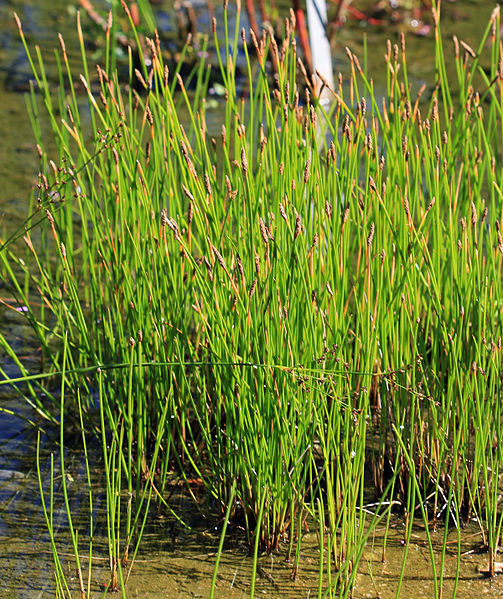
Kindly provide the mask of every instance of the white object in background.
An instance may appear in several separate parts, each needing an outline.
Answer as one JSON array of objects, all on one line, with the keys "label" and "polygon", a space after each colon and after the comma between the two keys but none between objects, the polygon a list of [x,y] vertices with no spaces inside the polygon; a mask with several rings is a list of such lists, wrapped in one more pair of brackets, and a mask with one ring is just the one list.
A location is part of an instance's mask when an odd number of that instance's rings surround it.
[{"label": "white object in background", "polygon": [[[311,51],[312,59],[312,66],[314,73],[319,72],[325,79],[333,91],[334,87],[334,80],[330,44],[327,35],[327,12],[325,0],[306,0],[307,18]],[[325,88],[322,92],[320,100],[323,104],[328,104],[331,100],[329,91]],[[322,82],[316,74],[317,90],[322,87]]]}]

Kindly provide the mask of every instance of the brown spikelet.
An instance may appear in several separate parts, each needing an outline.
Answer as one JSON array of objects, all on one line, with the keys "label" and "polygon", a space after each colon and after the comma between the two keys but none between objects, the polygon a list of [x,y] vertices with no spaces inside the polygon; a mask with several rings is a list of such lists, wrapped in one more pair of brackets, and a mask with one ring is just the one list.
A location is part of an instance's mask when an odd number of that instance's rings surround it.
[{"label": "brown spikelet", "polygon": [[432,107],[431,118],[432,122],[436,121],[438,118],[438,100],[437,95],[433,97]]},{"label": "brown spikelet", "polygon": [[153,124],[153,116],[151,111],[149,107],[147,105],[146,110],[146,117],[151,127]]},{"label": "brown spikelet", "polygon": [[294,233],[294,239],[296,239],[298,237],[302,230],[302,225],[300,216],[295,209],[295,213],[296,223]]},{"label": "brown spikelet", "polygon": [[343,229],[346,222],[347,222],[349,216],[350,210],[348,206],[344,211],[342,219],[342,222],[341,229]]},{"label": "brown spikelet", "polygon": [[66,259],[67,255],[66,250],[66,248],[63,242],[60,243],[60,248],[63,259],[67,260]]},{"label": "brown spikelet", "polygon": [[264,242],[267,246],[270,236],[270,234],[263,220],[259,216],[259,226],[261,235]]},{"label": "brown spikelet", "polygon": [[476,209],[474,202],[472,202],[471,207],[471,221],[473,226],[475,226],[476,225],[478,221],[478,217]]},{"label": "brown spikelet", "polygon": [[365,139],[365,144],[368,150],[369,154],[372,154],[373,150],[373,140],[370,132],[368,134]]},{"label": "brown spikelet", "polygon": [[366,101],[365,97],[362,97],[360,103],[360,109],[362,117],[365,117],[366,111]]},{"label": "brown spikelet", "polygon": [[245,283],[244,267],[240,258],[239,253],[237,253],[236,256],[236,264],[242,280],[243,284]]},{"label": "brown spikelet", "polygon": [[408,220],[410,221],[411,217],[410,208],[408,198],[406,194],[403,201],[404,205],[404,209]]},{"label": "brown spikelet", "polygon": [[279,204],[279,211],[282,218],[287,222],[287,216],[284,208],[282,204],[280,202]]},{"label": "brown spikelet", "polygon": [[207,192],[210,196],[212,194],[212,190],[210,180],[209,175],[206,173],[204,177],[205,185]]},{"label": "brown spikelet", "polygon": [[185,143],[182,138],[182,140],[180,140],[180,144],[181,150],[187,164],[189,170],[195,179],[198,179],[197,174],[192,161],[189,155],[189,153],[187,147]]},{"label": "brown spikelet", "polygon": [[50,224],[53,225],[54,223],[54,218],[51,213],[47,208],[45,211],[45,213]]},{"label": "brown spikelet", "polygon": [[136,77],[141,84],[145,89],[147,89],[147,85],[141,73],[138,68],[135,68],[134,71]]},{"label": "brown spikelet", "polygon": [[331,287],[328,281],[326,283],[326,287],[327,291],[332,298],[333,296],[333,292]]},{"label": "brown spikelet", "polygon": [[64,57],[66,58],[66,48],[63,36],[62,37],[61,33],[58,33],[58,38],[62,51]]},{"label": "brown spikelet", "polygon": [[221,266],[221,267],[225,269],[225,262],[223,257],[218,250],[214,245],[211,245],[211,248],[217,260]]},{"label": "brown spikelet", "polygon": [[343,120],[342,128],[342,132],[344,135],[349,127],[349,116],[346,114]]},{"label": "brown spikelet", "polygon": [[166,223],[169,228],[173,231],[175,238],[175,239],[179,239],[179,228],[177,222],[171,217],[167,219]]},{"label": "brown spikelet", "polygon": [[454,54],[456,59],[460,58],[459,57],[459,43],[458,39],[454,34],[453,38],[454,48]]},{"label": "brown spikelet", "polygon": [[374,236],[375,230],[375,225],[372,221],[370,228],[369,234],[367,240],[367,246],[370,248],[372,244]]},{"label": "brown spikelet", "polygon": [[497,231],[498,241],[498,248],[501,254],[503,254],[503,237],[500,231],[500,230]]},{"label": "brown spikelet", "polygon": [[242,147],[241,152],[241,165],[245,179],[247,177],[248,171],[248,166],[245,149],[246,148]]},{"label": "brown spikelet", "polygon": [[260,259],[259,254],[255,251],[254,255],[255,267],[256,273],[258,278],[260,275]]},{"label": "brown spikelet", "polygon": [[204,261],[207,271],[210,281],[213,281],[213,270],[211,264],[207,258],[208,257],[204,256]]},{"label": "brown spikelet", "polygon": [[477,56],[474,50],[465,42],[461,40],[459,40],[460,45],[461,45],[466,52],[473,58],[476,58]]},{"label": "brown spikelet", "polygon": [[249,292],[249,298],[251,299],[253,295],[255,292],[258,281],[258,280],[259,279],[255,278],[252,283]]},{"label": "brown spikelet", "polygon": [[190,201],[190,202],[194,202],[195,201],[194,197],[187,187],[183,184],[182,185],[182,189],[184,193]]},{"label": "brown spikelet", "polygon": [[309,178],[310,174],[310,160],[308,159],[306,163],[305,169],[304,172],[304,183],[306,184]]},{"label": "brown spikelet", "polygon": [[193,219],[194,207],[193,203],[194,202],[190,201],[188,206],[187,221],[188,225],[190,225]]},{"label": "brown spikelet", "polygon": [[410,119],[411,115],[411,111],[412,111],[410,102],[407,100],[405,104],[405,117],[407,120]]}]

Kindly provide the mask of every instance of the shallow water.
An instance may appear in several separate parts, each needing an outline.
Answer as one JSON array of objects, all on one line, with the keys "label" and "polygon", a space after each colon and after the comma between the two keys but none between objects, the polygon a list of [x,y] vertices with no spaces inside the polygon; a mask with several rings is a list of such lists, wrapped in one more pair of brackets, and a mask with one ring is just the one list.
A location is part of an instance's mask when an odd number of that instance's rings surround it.
[{"label": "shallow water", "polygon": [[[36,180],[38,159],[22,93],[29,79],[28,66],[11,13],[19,12],[31,48],[37,43],[47,58],[57,46],[56,30],[64,35],[69,53],[77,48],[74,28],[76,11],[66,0],[0,0],[0,229],[2,238],[21,227],[28,209],[30,193]],[[35,459],[36,431],[19,418],[0,413],[0,596],[8,598],[49,597],[53,595],[52,558],[39,495]],[[211,529],[204,532],[204,523],[198,522],[198,532],[191,535],[173,532],[173,524],[161,514],[147,534],[128,586],[131,597],[208,597],[218,538]],[[291,581],[292,564],[286,562],[283,555],[261,557],[256,595],[272,597],[307,597],[316,595],[318,565],[317,536],[307,532],[296,581]],[[381,550],[368,548],[362,561],[354,597],[394,597],[404,551],[398,522],[389,544],[385,564],[381,560]],[[344,46],[348,45],[362,58],[364,53],[363,33],[367,34],[367,70],[377,80],[383,77],[383,56],[387,37],[395,38],[400,27],[389,29],[349,22],[336,34],[334,61],[336,70],[347,71]],[[478,570],[485,565],[486,554],[475,552],[481,542],[474,529],[463,530],[462,566],[458,597],[472,597],[477,594],[492,597],[503,596],[503,579],[485,579]],[[458,0],[444,5],[443,31],[448,36],[454,33],[475,47],[492,11],[492,3]],[[251,561],[242,542],[235,540],[227,543],[221,562],[216,596],[235,598],[249,596]],[[402,597],[433,597],[430,555],[419,529],[409,551]],[[423,83],[433,84],[431,32],[429,37],[409,36],[407,40],[410,80],[416,89]],[[81,517],[84,537],[87,525],[83,462],[77,450],[67,455],[72,511],[77,522]],[[35,365],[36,360],[22,316],[0,306],[0,326],[18,351],[31,353]],[[107,580],[106,553],[98,533],[95,548],[95,564],[92,581],[93,596],[100,594]],[[61,552],[65,568],[71,569],[70,546],[65,534],[66,519],[61,501],[61,482],[56,481],[56,524],[62,536]],[[15,396],[1,392],[0,405],[28,419],[35,418],[32,411]],[[44,482],[47,489],[51,451],[57,451],[54,439],[45,434],[42,438],[42,467]],[[456,562],[454,552],[448,556],[444,596],[452,596]],[[159,7],[159,27],[167,30],[175,28],[172,11]],[[205,4],[195,5],[200,30],[206,30],[209,20]],[[6,361],[2,366],[12,375],[16,369]],[[95,490],[96,511],[100,508],[100,490]],[[214,122],[218,124],[219,112],[214,111]],[[5,294],[0,280],[0,297]],[[453,44],[445,42],[448,53]],[[443,533],[438,531],[438,544]]]}]

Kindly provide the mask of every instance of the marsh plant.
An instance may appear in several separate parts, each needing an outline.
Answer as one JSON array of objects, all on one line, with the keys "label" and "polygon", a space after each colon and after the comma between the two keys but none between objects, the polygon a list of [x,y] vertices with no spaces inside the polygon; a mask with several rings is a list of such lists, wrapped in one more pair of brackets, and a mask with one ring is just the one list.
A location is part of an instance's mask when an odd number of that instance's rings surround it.
[{"label": "marsh plant", "polygon": [[[463,524],[475,518],[488,553],[490,575],[494,573],[501,538],[500,481],[502,462],[502,189],[503,75],[499,9],[495,10],[477,49],[454,37],[452,49],[443,50],[438,7],[434,8],[436,80],[416,91],[408,82],[405,38],[387,45],[385,95],[379,95],[356,55],[348,49],[349,77],[339,76],[330,108],[318,101],[320,91],[297,58],[293,18],[286,21],[282,41],[265,31],[261,40],[240,30],[238,5],[235,28],[211,36],[217,67],[200,60],[186,82],[180,75],[181,63],[168,69],[157,34],[129,54],[128,80],[120,80],[110,57],[93,72],[89,64],[80,30],[82,75],[73,75],[63,39],[58,52],[59,86],[51,90],[39,51],[32,53],[18,24],[33,69],[34,85],[28,102],[40,157],[40,173],[32,211],[22,232],[27,253],[21,258],[8,239],[1,248],[2,274],[43,351],[43,374],[29,372],[3,337],[3,351],[20,367],[19,379],[8,379],[46,418],[74,423],[102,443],[106,477],[111,584],[122,588],[153,500],[170,512],[169,478],[175,471],[203,512],[229,526],[239,524],[254,555],[284,547],[296,569],[305,526],[320,530],[319,596],[345,596],[351,592],[367,539],[378,521],[390,524],[391,506],[405,521],[403,578],[415,517],[424,521],[437,597],[442,593],[447,530],[457,530],[459,543]],[[209,133],[208,90],[216,69],[225,89],[219,134]],[[49,152],[38,121],[48,117],[57,150]],[[440,557],[434,554],[430,531],[443,525],[445,534]],[[244,53],[246,67],[240,81],[235,68],[238,51]],[[454,62],[457,79],[448,81],[445,61]],[[66,593],[62,568],[58,578],[62,595]],[[194,481],[205,491],[195,498]],[[81,575],[81,594],[89,592]]]}]

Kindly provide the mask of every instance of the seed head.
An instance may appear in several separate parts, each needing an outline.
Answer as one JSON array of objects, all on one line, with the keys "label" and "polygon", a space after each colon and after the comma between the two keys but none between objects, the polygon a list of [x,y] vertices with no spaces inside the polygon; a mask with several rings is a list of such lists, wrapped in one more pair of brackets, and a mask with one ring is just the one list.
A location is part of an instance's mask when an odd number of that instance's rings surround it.
[{"label": "seed head", "polygon": [[208,194],[210,195],[212,194],[212,190],[209,176],[206,172],[204,179],[205,181],[205,186]]},{"label": "seed head", "polygon": [[146,110],[146,117],[150,125],[153,126],[153,116],[151,111],[149,107],[147,105]]},{"label": "seed head", "polygon": [[182,185],[182,189],[184,193],[190,201],[190,202],[194,202],[195,201],[194,197],[187,187],[183,184]]},{"label": "seed head", "polygon": [[476,209],[474,202],[472,202],[471,207],[471,221],[473,226],[477,225],[478,217]]},{"label": "seed head", "polygon": [[366,99],[363,97],[362,96],[360,103],[360,108],[362,117],[365,117],[366,111]]},{"label": "seed head", "polygon": [[211,248],[221,267],[225,269],[225,263],[224,259],[218,250],[214,245],[211,245]]},{"label": "seed head", "polygon": [[499,229],[497,232],[498,240],[498,248],[501,254],[502,253],[503,255],[503,238],[501,233]]},{"label": "seed head", "polygon": [[241,153],[241,165],[244,175],[245,179],[247,176],[248,170],[248,166],[245,149],[242,146]]},{"label": "seed head", "polygon": [[238,252],[238,254],[236,256],[236,261],[237,267],[243,282],[245,281],[244,270],[244,268]]},{"label": "seed head", "polygon": [[53,225],[54,223],[54,218],[51,213],[47,208],[45,211],[45,213],[50,224]]},{"label": "seed head", "polygon": [[263,240],[266,245],[268,245],[269,236],[267,228],[263,220],[259,216],[259,226],[261,235]]},{"label": "seed head", "polygon": [[296,239],[298,237],[302,230],[302,225],[300,216],[297,212],[295,209],[295,211],[296,223],[294,233],[294,239]]},{"label": "seed head", "polygon": [[249,292],[249,298],[251,299],[253,295],[255,292],[258,281],[258,280],[259,279],[255,278],[252,283]]},{"label": "seed head", "polygon": [[372,221],[372,223],[370,227],[369,235],[367,240],[367,244],[370,249],[371,246],[373,241],[375,230],[375,225]]},{"label": "seed head", "polygon": [[209,278],[212,283],[213,280],[213,270],[211,264],[207,258],[208,257],[204,256],[204,261],[207,271]]},{"label": "seed head", "polygon": [[304,183],[306,184],[309,178],[310,174],[310,160],[308,159],[306,163],[304,174]]},{"label": "seed head", "polygon": [[438,100],[437,96],[434,96],[432,106],[431,120],[434,122],[435,121],[438,119]]},{"label": "seed head", "polygon": [[370,133],[368,133],[367,137],[366,135],[365,145],[367,146],[369,153],[370,154],[372,154],[373,148],[373,142],[372,137]]}]

